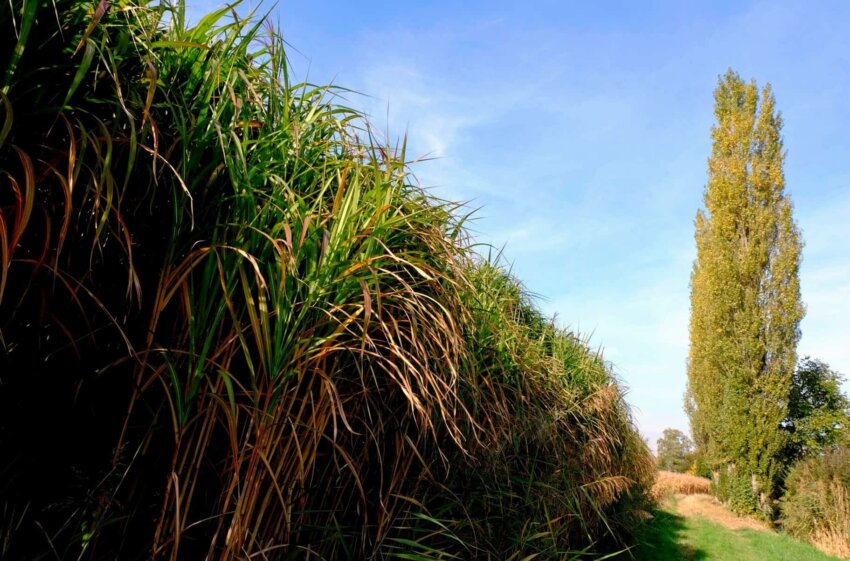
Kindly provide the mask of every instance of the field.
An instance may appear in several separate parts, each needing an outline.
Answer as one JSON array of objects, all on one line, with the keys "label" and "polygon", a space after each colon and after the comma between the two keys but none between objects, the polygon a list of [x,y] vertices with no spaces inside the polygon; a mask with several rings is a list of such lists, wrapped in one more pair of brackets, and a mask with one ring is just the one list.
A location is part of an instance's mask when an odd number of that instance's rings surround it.
[{"label": "field", "polygon": [[652,496],[657,500],[673,494],[678,494],[689,495],[699,493],[709,493],[710,489],[710,480],[705,478],[686,474],[666,471],[659,471],[656,475],[655,481],[652,488]]}]

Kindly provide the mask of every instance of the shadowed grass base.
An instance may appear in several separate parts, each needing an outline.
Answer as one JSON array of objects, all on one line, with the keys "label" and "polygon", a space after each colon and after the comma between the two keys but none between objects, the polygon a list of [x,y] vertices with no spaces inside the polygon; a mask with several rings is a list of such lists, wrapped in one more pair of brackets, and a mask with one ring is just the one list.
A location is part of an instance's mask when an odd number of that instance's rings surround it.
[{"label": "shadowed grass base", "polygon": [[[653,512],[653,519],[648,521],[639,537],[639,542],[633,551],[635,558],[641,561],[646,560],[664,561],[681,560],[687,560],[692,561],[706,559],[705,552],[697,549],[692,546],[687,538],[689,528],[687,519],[670,511],[660,509]],[[625,559],[625,555],[620,557]]]},{"label": "shadowed grass base", "polygon": [[[675,505],[667,505],[653,513],[654,518],[647,523],[639,537],[639,544],[631,551],[637,561],[830,561],[839,559],[824,554],[808,545],[781,534],[742,529],[732,530],[703,518],[686,518],[675,513]],[[622,554],[617,559],[628,560],[629,554]]]}]

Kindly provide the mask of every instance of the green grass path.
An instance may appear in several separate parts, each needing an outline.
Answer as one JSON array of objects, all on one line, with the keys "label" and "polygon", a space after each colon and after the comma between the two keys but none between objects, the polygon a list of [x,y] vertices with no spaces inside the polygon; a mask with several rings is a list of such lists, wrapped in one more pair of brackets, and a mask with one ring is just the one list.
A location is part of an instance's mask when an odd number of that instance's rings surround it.
[{"label": "green grass path", "polygon": [[825,555],[809,545],[778,533],[757,531],[745,529],[733,530],[701,517],[683,517],[676,513],[675,505],[671,504],[657,511],[653,520],[649,522],[634,553],[637,561],[837,561],[837,558]]}]

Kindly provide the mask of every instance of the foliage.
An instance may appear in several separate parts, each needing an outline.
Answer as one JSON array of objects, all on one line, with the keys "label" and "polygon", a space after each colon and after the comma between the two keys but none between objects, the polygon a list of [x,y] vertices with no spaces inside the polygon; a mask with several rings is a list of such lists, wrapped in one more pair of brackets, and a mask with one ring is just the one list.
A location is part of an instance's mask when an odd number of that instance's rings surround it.
[{"label": "foliage", "polygon": [[706,478],[711,478],[713,473],[702,455],[695,452],[692,457],[692,462],[687,471],[688,474]]},{"label": "foliage", "polygon": [[614,539],[640,513],[651,477],[650,460],[608,366],[581,340],[544,320],[513,278],[474,255],[456,205],[435,199],[415,185],[402,143],[392,145],[376,138],[365,118],[342,103],[343,89],[291,82],[282,38],[260,18],[242,17],[230,6],[189,23],[184,3],[14,0],[0,11],[2,79],[0,98],[0,394],[0,530],[3,558],[111,559],[508,558],[537,553],[565,559]]},{"label": "foliage", "polygon": [[668,428],[663,431],[662,437],[657,440],[656,449],[657,466],[659,470],[672,471],[682,473],[688,470],[693,460],[693,444],[689,437],[677,429]]},{"label": "foliage", "polygon": [[806,357],[800,361],[793,375],[787,416],[782,426],[790,433],[786,453],[789,463],[808,455],[814,455],[836,444],[843,435],[848,423],[848,414],[850,414],[850,402],[841,391],[842,375],[830,369],[827,364],[819,360]]},{"label": "foliage", "polygon": [[748,515],[757,514],[759,507],[758,498],[752,484],[752,477],[745,473],[741,473],[733,467],[728,467],[719,469],[717,479],[712,481],[711,492],[733,512],[742,515]]},{"label": "foliage", "polygon": [[834,448],[800,461],[793,466],[786,479],[786,492],[781,501],[782,523],[784,530],[792,535],[810,542],[827,553],[845,558],[850,557],[850,450],[845,446]]},{"label": "foliage", "polygon": [[741,474],[754,475],[762,504],[767,506],[783,470],[787,433],[779,428],[786,415],[803,307],[800,301],[798,271],[802,243],[792,216],[792,204],[784,192],[782,126],[770,86],[759,90],[754,82],[746,83],[731,70],[720,78],[715,94],[715,125],[712,130],[713,143],[704,198],[705,209],[698,211],[695,222],[697,253],[691,279],[691,316],[686,405],[696,446],[713,470],[733,462]]}]

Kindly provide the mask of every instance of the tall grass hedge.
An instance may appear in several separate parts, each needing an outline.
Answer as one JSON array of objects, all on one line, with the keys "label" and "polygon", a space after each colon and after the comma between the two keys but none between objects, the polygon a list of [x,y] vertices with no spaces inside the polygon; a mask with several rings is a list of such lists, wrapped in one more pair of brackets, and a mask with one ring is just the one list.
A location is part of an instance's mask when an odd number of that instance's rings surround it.
[{"label": "tall grass hedge", "polygon": [[608,365],[584,341],[546,320],[503,266],[475,254],[458,205],[435,199],[412,179],[403,141],[392,145],[376,138],[364,116],[345,105],[343,89],[295,82],[289,74],[283,40],[261,15],[242,16],[230,5],[190,23],[183,2],[12,0],[0,6],[0,405],[0,557],[7,559],[500,559],[585,557],[627,545],[629,525],[642,516],[652,463]]},{"label": "tall grass hedge", "polygon": [[850,450],[844,445],[827,450],[809,458],[801,460],[792,466],[786,478],[786,492],[781,501],[781,522],[784,530],[796,537],[808,541],[829,554],[844,558],[850,557]]}]

